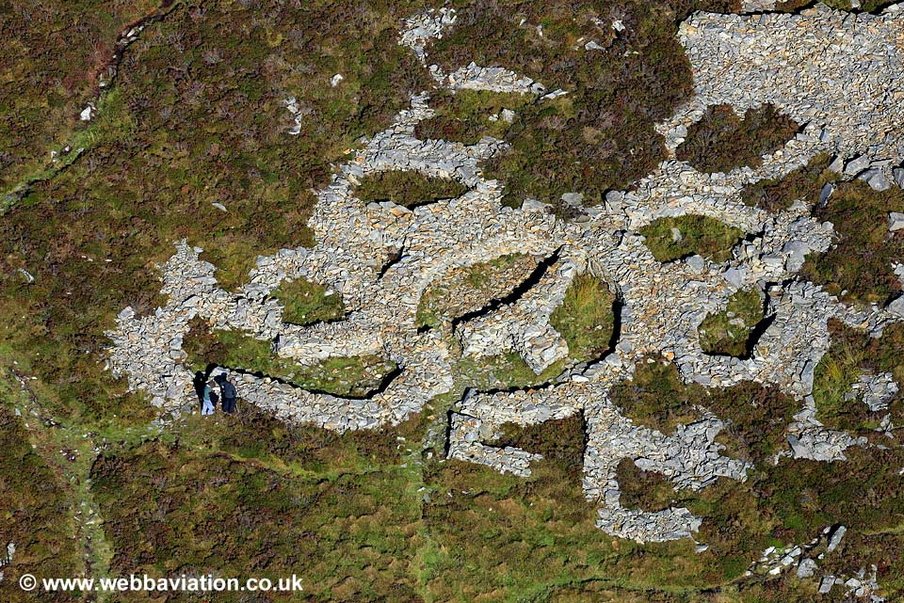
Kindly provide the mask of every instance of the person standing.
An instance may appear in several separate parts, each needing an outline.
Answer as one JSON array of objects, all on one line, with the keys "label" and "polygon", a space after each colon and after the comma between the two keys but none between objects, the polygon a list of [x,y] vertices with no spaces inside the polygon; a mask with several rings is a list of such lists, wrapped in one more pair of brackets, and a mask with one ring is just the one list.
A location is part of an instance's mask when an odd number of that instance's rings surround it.
[{"label": "person standing", "polygon": [[202,405],[201,414],[205,416],[214,414],[216,406],[217,396],[213,389],[214,385],[213,381],[205,383],[202,398]]},{"label": "person standing", "polygon": [[222,397],[222,410],[227,413],[233,414],[236,409],[236,404],[237,392],[235,386],[227,380],[225,374],[220,374],[215,379],[219,385]]}]

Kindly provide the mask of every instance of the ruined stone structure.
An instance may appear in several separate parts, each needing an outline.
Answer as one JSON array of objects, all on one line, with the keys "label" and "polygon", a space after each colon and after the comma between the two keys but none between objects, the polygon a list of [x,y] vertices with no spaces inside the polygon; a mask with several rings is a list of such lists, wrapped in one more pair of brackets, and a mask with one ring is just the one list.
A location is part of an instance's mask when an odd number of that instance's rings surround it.
[{"label": "ruined stone structure", "polygon": [[[789,430],[789,455],[827,461],[843,459],[845,447],[865,442],[823,428],[816,419],[812,395],[813,371],[830,344],[827,322],[831,316],[878,337],[888,323],[904,319],[901,306],[852,308],[795,275],[807,253],[825,251],[832,242],[833,225],[815,221],[803,200],[778,215],[744,205],[739,195],[746,184],[785,175],[821,152],[834,153],[850,177],[863,177],[876,187],[886,186],[904,155],[900,70],[904,13],[892,8],[880,16],[839,13],[820,6],[797,15],[744,16],[697,14],[682,26],[680,35],[693,66],[698,95],[660,128],[672,153],[708,105],[728,102],[741,111],[770,101],[806,127],[760,166],[707,175],[672,157],[628,192],[610,192],[603,206],[586,208],[584,221],[562,221],[536,201],[515,210],[501,205],[503,183],[483,178],[479,162],[505,150],[503,142],[488,137],[473,145],[415,138],[415,124],[432,116],[429,92],[416,96],[389,129],[372,136],[321,192],[310,223],[318,244],[259,258],[244,287],[235,294],[218,287],[214,266],[199,259],[200,250],[183,241],[161,269],[166,305],[147,317],[125,308],[111,337],[109,368],[163,409],[177,411],[195,403],[191,371],[183,365],[182,340],[193,318],[203,318],[212,328],[238,330],[273,343],[275,353],[305,365],[326,359],[377,353],[398,364],[398,376],[368,399],[339,398],[226,367],[242,398],[284,420],[341,431],[399,424],[436,396],[451,391],[456,350],[477,358],[515,350],[537,374],[568,355],[568,345],[548,322],[575,276],[588,272],[606,281],[620,302],[618,341],[613,351],[538,388],[503,392],[468,392],[451,412],[448,456],[524,476],[538,457],[523,450],[488,446],[505,422],[526,426],[583,412],[588,430],[582,491],[598,508],[598,526],[611,535],[643,541],[661,541],[692,536],[701,520],[682,507],[651,513],[622,507],[615,469],[621,459],[630,458],[643,470],[662,473],[679,488],[701,489],[721,477],[744,480],[748,465],[724,455],[716,437],[724,424],[713,414],[668,434],[633,424],[608,398],[612,384],[632,377],[635,364],[653,353],[675,361],[685,381],[723,388],[747,380],[773,385],[800,401],[800,410]],[[447,329],[419,330],[414,319],[423,292],[452,272],[516,252],[554,260],[532,288],[513,302]],[[696,256],[664,264],[655,259],[637,230],[659,218],[688,214],[714,217],[747,233],[727,263],[715,263]],[[753,287],[765,292],[773,319],[748,359],[709,355],[701,349],[697,329],[707,315],[724,310],[734,292]],[[470,188],[463,196],[408,209],[389,202],[365,204],[355,197],[355,185],[364,175],[391,170],[407,170],[458,181]],[[341,321],[302,326],[284,323],[281,304],[270,295],[284,281],[301,278],[324,285],[341,295],[348,312]],[[539,83],[501,68],[470,65],[448,74],[430,65],[438,86],[534,94],[541,103],[547,90]],[[427,64],[427,42],[455,24],[455,12],[446,10],[411,17],[399,39]],[[881,409],[882,397],[895,385],[879,374],[862,380],[870,405]],[[842,59],[813,58],[811,50],[837,47]],[[819,69],[831,61],[832,78]]]}]

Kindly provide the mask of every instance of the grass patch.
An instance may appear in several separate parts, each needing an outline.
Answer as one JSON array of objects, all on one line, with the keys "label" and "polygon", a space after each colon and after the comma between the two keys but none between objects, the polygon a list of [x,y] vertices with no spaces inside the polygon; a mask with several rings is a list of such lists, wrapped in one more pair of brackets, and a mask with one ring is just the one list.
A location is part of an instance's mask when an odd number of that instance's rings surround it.
[{"label": "grass patch", "polygon": [[[296,475],[277,465],[234,457],[218,451],[190,450],[178,444],[150,442],[137,447],[103,455],[95,464],[92,474],[94,493],[106,517],[105,530],[117,548],[112,567],[115,574],[144,573],[159,576],[187,573],[276,578],[297,574],[302,577],[306,596],[347,600],[413,600],[416,586],[405,565],[396,561],[412,556],[420,513],[414,498],[405,495],[405,473],[389,469],[324,477]],[[233,601],[245,600],[238,593],[222,599]]]},{"label": "grass patch", "polygon": [[479,390],[502,389],[537,386],[548,382],[560,374],[566,366],[566,360],[557,361],[537,375],[516,351],[496,356],[476,359],[469,357],[464,357],[459,360],[456,368],[465,384]]},{"label": "grass patch", "polygon": [[531,100],[532,96],[513,93],[502,93],[464,89],[459,91],[438,93],[431,97],[431,106],[436,112],[435,116],[416,124],[415,135],[420,139],[438,139],[461,142],[468,145],[475,144],[486,135],[502,140],[512,124],[501,117],[503,110],[516,110]]},{"label": "grass patch", "polygon": [[707,353],[740,357],[748,357],[755,342],[750,340],[752,331],[764,317],[764,302],[762,293],[757,289],[747,289],[735,293],[729,300],[725,311],[707,316],[700,325],[699,330],[701,347]]},{"label": "grass patch", "polygon": [[895,186],[884,192],[875,191],[860,181],[839,184],[825,207],[816,207],[813,212],[815,218],[833,223],[838,237],[837,242],[826,253],[809,255],[801,271],[803,277],[825,286],[826,290],[850,303],[883,303],[901,292],[900,282],[892,270],[892,264],[904,258],[904,231],[888,232],[888,216],[890,212],[904,212],[904,192]]},{"label": "grass patch", "polygon": [[667,434],[672,432],[679,423],[687,424],[700,418],[700,414],[693,407],[696,401],[685,394],[686,386],[682,383],[676,367],[666,360],[652,357],[638,363],[633,380],[622,382],[614,387],[610,393],[611,400],[631,419],[637,424],[643,425]]},{"label": "grass patch", "polygon": [[646,245],[657,260],[661,262],[668,262],[694,254],[708,258],[716,262],[726,262],[731,256],[731,250],[743,236],[743,232],[716,219],[700,215],[688,215],[686,216],[661,218],[642,228],[640,232],[646,239]]},{"label": "grass patch", "polygon": [[389,201],[407,208],[412,208],[441,200],[456,198],[467,192],[468,188],[454,180],[442,178],[427,176],[414,171],[389,171],[370,174],[363,177],[355,190],[355,195],[364,202],[380,202]]},{"label": "grass patch", "polygon": [[730,388],[707,388],[697,384],[684,384],[674,364],[661,359],[650,358],[637,365],[633,380],[623,382],[615,386],[610,394],[613,401],[633,422],[670,434],[679,423],[687,424],[701,418],[701,410],[708,410],[726,422],[726,428],[719,436],[721,442],[727,446],[727,455],[759,463],[764,462],[785,447],[785,430],[798,406],[794,400],[771,388],[766,388],[751,382],[744,382]]},{"label": "grass patch", "polygon": [[[656,592],[669,575],[670,589],[693,590],[691,584],[700,582],[688,574],[699,569],[687,542],[643,547],[602,535],[594,525],[596,515],[593,505],[583,498],[579,478],[571,473],[583,447],[583,430],[567,428],[568,423],[581,424],[580,416],[552,423],[542,443],[536,442],[535,451],[544,447],[549,456],[533,466],[533,475],[526,480],[500,475],[485,467],[451,461],[426,467],[425,480],[431,490],[431,498],[424,506],[424,524],[439,550],[425,570],[425,582],[429,593],[438,600],[474,600],[489,592],[504,600],[543,600],[556,586],[600,579],[630,591]],[[521,443],[537,437],[537,428],[526,428],[535,432],[510,441]],[[469,580],[460,580],[462,568],[467,568]],[[561,454],[553,453],[554,445]]]},{"label": "grass patch", "polygon": [[270,294],[282,303],[284,308],[283,320],[292,324],[306,325],[337,320],[345,314],[345,310],[341,295],[321,285],[302,279],[291,281],[283,281],[277,289]]},{"label": "grass patch", "polygon": [[[817,409],[817,418],[831,428],[858,431],[870,430],[875,428],[884,412],[874,413],[858,398],[846,399],[863,372],[877,374],[890,372],[900,387],[904,384],[904,325],[897,323],[886,328],[881,339],[872,338],[860,331],[850,328],[835,320],[830,320],[829,324],[832,345],[815,369],[813,394]],[[904,416],[904,399],[899,392],[890,402],[893,423],[897,424]]]},{"label": "grass patch", "polygon": [[603,281],[589,274],[583,274],[576,277],[566,292],[565,299],[550,317],[550,323],[569,345],[569,359],[580,362],[597,358],[610,349],[614,326],[614,309],[615,297]]},{"label": "grass patch", "polygon": [[4,4],[0,30],[6,43],[0,66],[4,84],[0,93],[0,194],[13,190],[47,169],[51,149],[59,151],[83,125],[79,120],[79,113],[96,91],[98,76],[112,58],[118,35],[126,25],[154,12],[160,3],[152,0],[100,2],[88,0],[59,5],[49,2],[10,2]]},{"label": "grass patch", "polygon": [[273,351],[272,342],[259,340],[237,331],[210,331],[203,321],[196,319],[183,343],[187,356],[186,365],[195,371],[203,371],[211,364],[262,374],[287,381],[303,389],[324,392],[339,396],[363,396],[380,387],[386,377],[397,368],[395,364],[379,357],[370,355],[327,359],[310,366],[302,366],[290,359],[279,357]]},{"label": "grass patch", "polygon": [[677,493],[669,480],[662,474],[642,470],[629,458],[625,458],[617,465],[616,474],[621,494],[620,502],[623,507],[651,512],[659,511],[677,505]]},{"label": "grass patch", "polygon": [[[505,136],[512,150],[488,162],[489,175],[506,182],[506,204],[518,207],[526,196],[552,203],[567,192],[580,191],[589,206],[600,202],[608,189],[624,189],[632,182],[652,172],[664,155],[662,140],[652,126],[668,117],[693,91],[691,67],[675,36],[678,22],[695,10],[729,10],[736,4],[731,1],[620,0],[603,5],[588,1],[558,0],[528,1],[503,2],[477,1],[460,12],[454,28],[433,43],[430,57],[448,71],[473,61],[481,65],[498,65],[531,77],[552,90],[560,87],[570,93],[553,101],[542,101],[524,107]],[[609,26],[614,19],[620,19],[626,28],[619,34]],[[603,49],[585,50],[584,43],[593,39]]]},{"label": "grass patch", "polygon": [[797,133],[799,126],[794,120],[779,113],[773,105],[767,104],[757,108],[748,110],[742,119],[738,117],[730,105],[717,105],[708,107],[701,120],[690,127],[685,141],[676,149],[676,158],[686,161],[699,170],[707,173],[728,172],[735,168],[746,166],[756,168],[762,164],[762,156],[778,150]]},{"label": "grass patch", "polygon": [[[812,4],[809,0],[786,0],[776,4],[775,10],[779,12],[795,12]],[[858,4],[858,12],[875,12],[892,4],[894,4],[894,0],[864,0]],[[853,10],[851,0],[826,0],[824,3],[831,8],[838,10],[850,11]]]},{"label": "grass patch", "polygon": [[[366,6],[356,2],[342,1],[256,9],[254,3],[210,2],[202,8],[179,2],[165,18],[147,27],[124,54],[115,82],[89,131],[98,133],[89,148],[53,179],[40,182],[0,221],[0,310],[11,319],[3,340],[33,362],[38,378],[55,390],[56,412],[93,421],[120,414],[124,387],[104,370],[105,331],[114,327],[116,314],[128,304],[145,313],[157,306],[160,285],[155,267],[173,254],[173,243],[184,238],[206,250],[204,257],[217,264],[217,279],[229,289],[244,283],[257,255],[313,243],[305,224],[316,198],[310,191],[328,184],[333,164],[343,159],[360,138],[386,127],[414,92],[430,88],[431,77],[412,54],[397,44],[399,20],[420,8],[406,2]],[[34,116],[0,108],[4,128],[14,129],[15,144],[1,146],[17,157],[45,156],[57,140],[49,134],[77,120],[93,63],[89,59],[102,29],[105,57],[124,19],[127,23],[151,6],[146,3],[105,3],[102,10],[93,2],[66,3],[65,10],[34,3],[17,3],[2,20],[12,42],[0,61],[11,61],[19,84],[3,88],[19,97],[30,77]],[[303,134],[288,135],[293,119],[282,102],[294,95],[303,115]],[[49,71],[39,71],[31,48],[39,48]],[[30,286],[16,270],[21,267],[36,277]],[[72,73],[73,94],[59,88]],[[331,88],[330,78],[340,71],[346,79]],[[59,104],[59,111],[40,109],[44,103]],[[211,205],[216,201],[228,208],[225,213]]]}]

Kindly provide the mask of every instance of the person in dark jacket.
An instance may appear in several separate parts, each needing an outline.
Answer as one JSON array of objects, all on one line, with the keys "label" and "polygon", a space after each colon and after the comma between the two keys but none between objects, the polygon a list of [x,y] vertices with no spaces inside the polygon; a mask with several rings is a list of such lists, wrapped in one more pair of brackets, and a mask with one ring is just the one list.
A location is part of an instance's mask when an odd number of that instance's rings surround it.
[{"label": "person in dark jacket", "polygon": [[227,380],[225,374],[220,374],[214,380],[219,384],[221,393],[221,409],[227,413],[234,413],[236,409],[236,402],[237,394],[235,386]]}]

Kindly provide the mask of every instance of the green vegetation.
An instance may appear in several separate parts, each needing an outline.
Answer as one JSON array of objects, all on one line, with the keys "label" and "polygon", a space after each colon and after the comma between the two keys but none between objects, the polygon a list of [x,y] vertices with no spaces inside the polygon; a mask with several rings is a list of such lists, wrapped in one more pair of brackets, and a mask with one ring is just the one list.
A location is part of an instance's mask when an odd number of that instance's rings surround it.
[{"label": "green vegetation", "polygon": [[[824,355],[815,371],[813,393],[817,408],[817,418],[831,428],[858,431],[870,430],[877,427],[881,413],[872,413],[860,398],[847,399],[852,387],[864,371],[875,375],[886,372],[891,373],[898,384],[904,384],[904,355],[900,354],[904,346],[904,325],[897,323],[886,327],[881,338],[875,339],[862,332],[846,326],[835,320],[829,322],[832,344],[828,352]],[[893,423],[897,425],[904,417],[904,397],[899,393],[890,403]]]},{"label": "green vegetation", "polygon": [[[668,591],[689,596],[708,580],[690,575],[702,569],[688,542],[646,546],[601,535],[595,526],[596,512],[581,494],[580,481],[584,435],[582,417],[578,416],[522,429],[507,426],[499,443],[517,445],[546,456],[532,467],[533,475],[526,479],[496,474],[489,468],[453,461],[425,465],[425,482],[431,490],[430,500],[423,506],[424,525],[433,543],[423,579],[434,600],[476,600],[489,593],[500,600],[557,600],[553,594],[558,588],[598,581],[621,593],[660,593],[660,584],[669,583]],[[468,580],[460,580],[462,567],[467,569]]]},{"label": "green vegetation", "polygon": [[803,277],[825,286],[826,290],[847,302],[867,304],[875,302],[881,305],[902,291],[900,282],[892,270],[892,264],[904,258],[904,231],[890,233],[888,229],[888,212],[904,212],[904,192],[895,186],[884,192],[875,191],[861,180],[839,184],[825,207],[815,207],[813,214],[817,219],[832,222],[839,239],[827,253],[809,255],[801,271]]},{"label": "green vegetation", "polygon": [[743,232],[718,220],[703,215],[688,215],[686,216],[661,218],[642,228],[640,232],[646,239],[646,245],[657,260],[661,262],[668,262],[694,254],[700,255],[717,262],[729,260],[731,250],[743,236]]},{"label": "green vegetation", "polygon": [[343,358],[330,358],[310,366],[302,366],[293,360],[277,356],[272,349],[272,342],[259,340],[237,331],[211,331],[203,321],[195,319],[190,332],[184,339],[183,345],[187,355],[186,365],[195,371],[205,371],[209,365],[223,366],[266,375],[287,381],[304,389],[327,392],[339,396],[363,396],[379,388],[387,376],[396,369],[395,364],[376,356],[358,356]]},{"label": "green vegetation", "polygon": [[793,171],[780,179],[774,180],[765,180],[752,184],[747,185],[742,192],[742,199],[747,205],[761,208],[771,212],[777,212],[790,208],[794,202],[800,199],[815,205],[824,185],[837,179],[839,175],[827,170],[832,158],[826,154],[821,154],[811,159],[808,165]]},{"label": "green vegetation", "polygon": [[[568,289],[562,304],[553,312],[549,323],[563,336],[569,347],[569,357],[552,365],[537,375],[517,353],[512,352],[489,358],[461,357],[455,367],[463,386],[484,389],[527,387],[546,383],[561,373],[567,364],[587,361],[598,357],[609,349],[614,329],[614,297],[604,282],[590,275],[579,275]],[[501,299],[524,281],[537,266],[535,259],[525,255],[513,254],[453,272],[448,279],[425,292],[418,309],[417,318],[418,325],[435,328],[467,314],[485,307],[491,300]]]},{"label": "green vegetation", "polygon": [[[107,529],[117,549],[112,568],[120,575],[141,571],[157,576],[199,573],[225,576],[277,578],[299,574],[304,580],[304,595],[333,600],[415,599],[415,580],[399,560],[412,557],[417,544],[416,531],[421,512],[414,498],[406,495],[407,473],[398,468],[365,470],[345,469],[333,474],[307,475],[275,459],[246,458],[228,449],[187,449],[182,443],[150,442],[132,449],[99,457],[92,473],[95,492],[107,519]],[[223,595],[221,600],[242,601],[242,594]],[[277,600],[298,600],[295,594]],[[148,491],[158,492],[149,499]]]},{"label": "green vegetation", "polygon": [[[3,452],[0,468],[0,557],[6,559],[7,543],[13,543],[16,548],[13,566],[3,568],[4,580],[0,582],[0,598],[10,602],[32,600],[18,587],[17,580],[21,575],[29,573],[38,576],[71,576],[82,567],[72,514],[72,503],[66,486],[57,471],[44,460],[40,451],[33,450],[23,418],[17,417],[5,400],[0,406],[0,448]],[[68,596],[59,593],[45,600],[60,601],[71,600]],[[73,451],[56,449],[56,454],[70,455]]]},{"label": "green vegetation", "polygon": [[735,168],[744,166],[757,167],[762,163],[761,157],[779,149],[798,132],[799,125],[791,119],[779,113],[774,106],[768,104],[755,109],[749,109],[741,120],[730,105],[718,105],[709,107],[701,120],[690,127],[685,141],[677,148],[676,158],[686,161],[699,170],[710,173],[719,172],[728,172]]},{"label": "green vegetation", "polygon": [[[904,192],[895,187],[883,192],[875,191],[862,181],[836,182],[840,176],[828,170],[830,156],[822,155],[815,158],[807,165],[776,181],[765,181],[748,186],[741,194],[745,203],[771,211],[778,211],[789,208],[795,200],[803,199],[814,205],[813,218],[833,223],[838,238],[827,253],[809,255],[801,271],[802,277],[822,285],[832,294],[840,296],[843,301],[857,304],[884,303],[900,292],[900,283],[890,267],[904,255],[904,232],[890,233],[888,229],[888,213],[896,211],[904,211]],[[835,190],[825,204],[816,203],[825,184],[835,181]]]},{"label": "green vegetation", "polygon": [[735,293],[729,300],[725,311],[707,316],[700,325],[699,330],[701,347],[706,353],[744,357],[749,356],[753,343],[750,339],[753,329],[764,319],[764,307],[763,294],[757,289],[747,289]]},{"label": "green vegetation", "polygon": [[[674,34],[677,23],[694,10],[728,10],[736,6],[734,0],[621,0],[604,4],[582,0],[561,0],[494,2],[481,0],[460,11],[455,27],[432,45],[431,58],[448,70],[473,62],[482,65],[499,65],[531,77],[552,90],[560,88],[569,92],[565,97],[524,106],[505,137],[513,149],[489,162],[490,175],[506,182],[508,205],[519,206],[528,195],[551,203],[567,192],[580,191],[589,205],[600,202],[607,189],[624,189],[633,181],[651,172],[663,157],[662,139],[652,125],[666,118],[692,91],[691,68]],[[608,26],[617,17],[626,28],[620,34]],[[592,39],[603,49],[586,51],[583,43]]]},{"label": "green vegetation", "polygon": [[631,419],[637,424],[643,425],[667,434],[672,432],[679,423],[687,424],[701,417],[694,407],[695,401],[684,395],[685,387],[674,365],[664,359],[652,357],[638,363],[633,380],[620,383],[614,387],[610,394],[612,401]]},{"label": "green vegetation", "polygon": [[342,317],[345,312],[343,301],[341,296],[332,291],[328,291],[324,286],[301,279],[291,281],[284,281],[271,295],[284,305],[283,321],[295,324],[305,325],[336,320]]},{"label": "green vegetation", "polygon": [[60,151],[79,124],[79,113],[96,91],[99,77],[111,60],[118,35],[127,25],[153,13],[160,3],[152,0],[124,1],[80,0],[61,4],[44,0],[11,0],[0,5],[0,30],[5,41],[3,55],[0,59],[0,79],[3,83],[0,92],[0,197],[45,174],[51,150]]},{"label": "green vegetation", "polygon": [[[893,552],[902,540],[900,528],[904,519],[904,493],[900,488],[900,479],[886,463],[897,467],[904,458],[900,448],[880,451],[857,448],[847,449],[848,462],[828,463],[783,458],[776,466],[772,461],[776,453],[787,448],[785,431],[799,405],[791,398],[749,382],[727,389],[711,389],[681,383],[673,366],[658,362],[638,364],[634,381],[616,387],[612,398],[631,418],[658,428],[671,429],[682,413],[689,414],[695,405],[708,409],[728,423],[717,439],[726,446],[725,454],[754,463],[745,483],[722,481],[697,493],[671,490],[659,475],[641,472],[628,460],[619,465],[624,505],[652,509],[668,505],[685,506],[704,519],[697,541],[708,543],[710,549],[694,560],[705,562],[707,579],[731,580],[738,577],[767,545],[807,542],[824,527],[838,522],[864,532],[827,558],[823,567],[850,572],[850,563],[859,568],[866,562],[900,567],[902,563]],[[784,577],[723,587],[720,591],[738,601],[812,601],[807,589],[816,585],[794,581],[792,572]],[[904,585],[897,570],[883,572],[889,592],[900,592]]]},{"label": "green vegetation", "polygon": [[[798,198],[814,204],[813,215],[818,220],[832,222],[838,239],[826,253],[809,255],[801,271],[802,277],[822,285],[832,294],[840,296],[843,301],[856,304],[883,303],[891,299],[901,290],[899,281],[892,271],[891,265],[904,256],[904,232],[890,233],[888,229],[888,213],[904,211],[904,193],[895,186],[884,192],[875,191],[862,181],[836,182],[840,176],[828,170],[830,156],[822,155],[813,159],[808,166],[797,170],[780,180],[761,182],[747,187],[742,194],[745,203],[772,211],[787,209]],[[825,184],[835,181],[835,190],[824,205],[816,203]]]},{"label": "green vegetation", "polygon": [[412,208],[440,200],[455,198],[467,192],[468,188],[454,180],[428,176],[412,171],[389,171],[366,175],[362,178],[360,183],[355,189],[355,195],[364,202],[375,202],[389,201],[408,208]]},{"label": "green vegetation", "polygon": [[528,364],[515,351],[491,357],[476,359],[468,357],[461,358],[457,364],[456,369],[460,375],[460,379],[465,386],[483,390],[516,388],[537,386],[547,383],[560,374],[565,369],[566,361],[561,360],[553,364],[539,374],[534,373]]},{"label": "green vegetation", "polygon": [[[768,543],[810,540],[827,523],[843,522],[853,529],[824,567],[839,574],[875,562],[890,601],[904,594],[901,450],[850,449],[848,463],[768,462],[785,444],[784,428],[797,405],[772,391],[748,384],[722,391],[685,385],[660,363],[640,366],[635,381],[618,386],[619,402],[639,421],[668,427],[696,416],[697,404],[726,419],[725,452],[757,463],[747,483],[722,482],[699,493],[644,490],[657,476],[635,474],[624,500],[683,503],[706,518],[699,539],[712,547],[698,556],[689,542],[642,546],[605,536],[594,525],[597,514],[580,490],[583,421],[580,416],[522,429],[506,426],[499,441],[545,454],[528,480],[500,475],[486,467],[441,461],[441,446],[421,453],[427,428],[440,430],[448,403],[466,387],[526,387],[547,382],[567,365],[561,361],[538,377],[516,354],[456,365],[456,390],[402,425],[373,432],[343,434],[284,424],[246,405],[239,416],[186,416],[158,425],[155,409],[104,370],[105,333],[126,305],[145,315],[161,304],[157,264],[167,259],[180,238],[202,247],[223,287],[240,287],[258,255],[313,242],[306,223],[318,189],[361,138],[384,128],[413,92],[430,89],[434,82],[410,52],[396,43],[401,19],[423,8],[422,2],[161,1],[163,12],[123,54],[116,80],[97,101],[98,115],[88,124],[77,119],[112,56],[118,31],[156,10],[158,2],[9,0],[0,3],[4,47],[0,72],[0,192],[23,191],[0,220],[0,395],[0,550],[12,541],[18,550],[0,585],[0,600],[31,601],[15,584],[18,576],[214,573],[225,576],[302,574],[306,597],[321,600],[421,600],[810,601],[814,594],[792,578],[731,584]],[[558,0],[499,2],[478,0],[433,48],[446,69],[474,62],[511,68],[570,94],[550,102],[466,92],[433,99],[440,116],[419,126],[469,141],[485,133],[504,137],[514,148],[484,166],[506,181],[510,204],[530,195],[549,201],[580,190],[589,204],[652,170],[664,154],[652,124],[668,116],[691,92],[690,69],[674,35],[677,22],[694,9],[732,9],[730,0],[621,0],[607,4]],[[393,366],[379,358],[339,358],[306,369],[274,356],[270,343],[196,324],[185,343],[194,369],[218,362],[278,376],[312,389],[357,396],[378,386]],[[812,264],[822,280],[852,257],[876,300],[896,291],[887,277],[888,258],[902,256],[895,235],[880,254],[876,228],[901,205],[895,196],[844,201],[845,184],[825,210],[841,235],[839,251],[863,246],[871,255],[825,256]],[[537,266],[534,259],[514,256],[464,275],[425,301],[423,325],[440,326],[507,293]],[[821,417],[840,425],[869,426],[833,411],[830,395],[844,387],[853,366],[892,371],[901,383],[901,331],[889,328],[881,341],[851,342],[843,355],[832,351],[816,378]],[[612,299],[601,283],[588,279],[575,286],[554,319],[577,359],[596,356],[609,345]],[[343,312],[338,298],[307,282],[285,283],[275,294],[299,324],[334,318]],[[410,184],[391,175],[374,197],[414,202],[460,195],[448,182]],[[761,206],[819,192],[820,184],[785,182],[763,184]],[[681,233],[722,254],[730,235],[693,234],[694,224]],[[301,107],[302,133],[290,137],[289,95]],[[509,105],[518,112],[513,125],[483,119]],[[863,229],[843,212],[864,201]],[[837,286],[860,294],[845,270]],[[579,37],[599,43],[604,50],[585,51]],[[903,420],[898,399],[891,405],[895,424]],[[627,28],[619,35],[608,25],[617,17]],[[83,600],[61,594],[40,600]]]},{"label": "green vegetation", "polygon": [[439,139],[462,142],[469,145],[476,144],[482,137],[489,136],[502,139],[512,125],[500,116],[504,109],[516,110],[531,100],[532,96],[513,93],[499,93],[464,89],[454,93],[450,92],[438,93],[432,96],[430,104],[436,112],[435,116],[417,124],[415,131],[416,136],[421,139]]},{"label": "green vegetation", "polygon": [[[895,3],[894,0],[864,0],[858,3],[857,12],[875,12]],[[807,7],[812,4],[811,0],[786,0],[776,4],[775,11],[794,12]],[[823,0],[826,5],[837,10],[843,10],[850,11],[854,10],[851,0]]]},{"label": "green vegetation", "polygon": [[568,343],[570,359],[581,362],[597,358],[610,348],[614,326],[614,307],[615,297],[603,281],[589,274],[583,274],[576,277],[566,292],[565,299],[550,317],[550,323]]},{"label": "green vegetation", "polygon": [[659,511],[676,505],[678,494],[673,486],[664,475],[656,473],[644,471],[637,467],[632,459],[625,458],[618,465],[616,473],[621,493],[620,503],[623,507],[653,512]]}]

